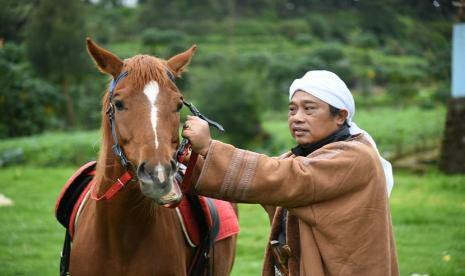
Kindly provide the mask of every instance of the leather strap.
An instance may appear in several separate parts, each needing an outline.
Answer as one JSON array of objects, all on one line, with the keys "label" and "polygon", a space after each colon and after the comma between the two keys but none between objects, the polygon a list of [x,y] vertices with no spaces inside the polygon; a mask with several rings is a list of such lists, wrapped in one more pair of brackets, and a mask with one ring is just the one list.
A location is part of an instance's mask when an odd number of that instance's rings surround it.
[{"label": "leather strap", "polygon": [[91,198],[98,201],[103,200],[108,200],[110,199],[126,185],[129,181],[133,179],[133,176],[128,172],[130,171],[126,171],[121,177],[117,179],[117,180],[103,195],[99,196],[98,196],[96,191],[95,188],[95,183],[92,188],[91,193]]},{"label": "leather strap", "polygon": [[191,184],[191,180],[193,171],[195,167],[195,165],[198,159],[198,153],[196,153],[192,152],[190,157],[189,161],[183,181],[181,185],[181,189],[183,193],[187,193],[189,191]]}]

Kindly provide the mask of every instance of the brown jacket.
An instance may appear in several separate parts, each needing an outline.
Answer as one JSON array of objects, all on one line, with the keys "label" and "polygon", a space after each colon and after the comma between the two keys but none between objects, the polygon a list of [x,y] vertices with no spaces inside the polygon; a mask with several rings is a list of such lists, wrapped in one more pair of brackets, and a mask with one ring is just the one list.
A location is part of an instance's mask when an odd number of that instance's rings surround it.
[{"label": "brown jacket", "polygon": [[[237,202],[259,203],[263,205],[286,207],[289,211],[287,222],[287,241],[292,253],[288,263],[290,275],[399,275],[396,252],[384,175],[377,153],[361,134],[349,140],[331,143],[315,151],[306,157],[296,157],[292,155],[279,159],[235,148],[217,141],[212,142],[195,188],[201,194]],[[274,217],[270,236],[270,240],[276,239],[282,208],[267,208],[270,217]],[[274,264],[269,247],[267,247],[263,269],[263,275],[275,275]]]}]

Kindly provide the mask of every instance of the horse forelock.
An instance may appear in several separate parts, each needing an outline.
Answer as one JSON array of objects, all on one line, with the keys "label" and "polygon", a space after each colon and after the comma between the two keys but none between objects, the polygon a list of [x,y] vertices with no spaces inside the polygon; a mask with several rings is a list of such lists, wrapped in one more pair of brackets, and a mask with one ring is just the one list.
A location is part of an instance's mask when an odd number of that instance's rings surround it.
[{"label": "horse forelock", "polygon": [[137,89],[142,89],[145,85],[151,81],[156,81],[160,87],[169,87],[173,88],[174,85],[168,77],[167,73],[168,68],[166,65],[166,61],[152,56],[146,55],[137,55],[133,57],[125,60],[125,65],[123,70],[130,72],[127,77],[129,82]]}]

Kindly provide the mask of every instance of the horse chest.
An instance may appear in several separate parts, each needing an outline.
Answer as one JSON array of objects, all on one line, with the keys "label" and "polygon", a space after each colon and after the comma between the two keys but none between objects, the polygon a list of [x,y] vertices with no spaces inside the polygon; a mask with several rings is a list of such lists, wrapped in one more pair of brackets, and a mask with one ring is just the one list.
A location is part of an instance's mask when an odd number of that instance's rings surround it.
[{"label": "horse chest", "polygon": [[[164,213],[155,217],[144,219],[136,215],[125,218],[119,218],[117,222],[107,218],[99,218],[93,209],[94,201],[83,210],[82,219],[78,223],[71,252],[71,260],[70,269],[71,275],[185,275],[189,263],[193,254],[193,249],[186,246],[175,212],[166,209]],[[86,212],[94,214],[85,216]]]}]

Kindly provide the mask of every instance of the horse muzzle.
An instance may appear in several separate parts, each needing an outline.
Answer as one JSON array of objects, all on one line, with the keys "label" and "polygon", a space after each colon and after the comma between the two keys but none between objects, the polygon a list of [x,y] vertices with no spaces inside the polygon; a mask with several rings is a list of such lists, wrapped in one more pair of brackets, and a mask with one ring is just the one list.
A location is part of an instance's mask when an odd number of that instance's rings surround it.
[{"label": "horse muzzle", "polygon": [[162,165],[159,163],[153,167],[146,165],[149,163],[142,162],[137,169],[137,175],[140,181],[140,187],[143,194],[152,199],[160,205],[178,203],[182,198],[182,192],[174,177],[177,168],[175,160],[171,160],[169,165]]}]

